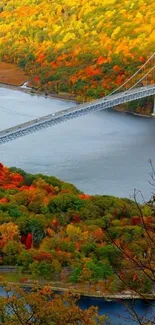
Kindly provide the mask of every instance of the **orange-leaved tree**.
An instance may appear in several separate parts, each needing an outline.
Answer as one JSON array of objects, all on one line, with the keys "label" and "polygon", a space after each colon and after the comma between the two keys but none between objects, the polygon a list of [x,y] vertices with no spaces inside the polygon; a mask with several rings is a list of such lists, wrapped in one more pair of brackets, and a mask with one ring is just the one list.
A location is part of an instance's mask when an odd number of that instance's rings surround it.
[{"label": "orange-leaved tree", "polygon": [[25,290],[17,286],[11,286],[3,283],[3,288],[6,296],[0,298],[0,324],[7,325],[80,325],[103,325],[105,320],[105,316],[99,316],[98,312],[96,307],[91,307],[86,310],[82,310],[76,303],[78,299],[78,296],[73,295],[69,292],[62,295],[54,294],[49,286],[40,287],[37,283],[29,290]]}]

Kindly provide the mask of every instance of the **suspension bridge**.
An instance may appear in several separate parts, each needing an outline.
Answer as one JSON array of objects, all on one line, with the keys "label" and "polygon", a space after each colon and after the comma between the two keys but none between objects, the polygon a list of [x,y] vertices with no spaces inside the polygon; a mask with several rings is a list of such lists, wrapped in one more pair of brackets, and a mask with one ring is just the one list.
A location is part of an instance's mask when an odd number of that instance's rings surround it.
[{"label": "suspension bridge", "polygon": [[4,130],[0,131],[0,144],[8,142],[43,129],[66,121],[89,113],[112,108],[121,104],[127,103],[136,100],[144,98],[151,96],[154,96],[154,103],[153,114],[155,117],[155,52],[134,74],[119,87],[107,96],[92,102],[77,105],[71,108],[56,112],[18,125]]}]

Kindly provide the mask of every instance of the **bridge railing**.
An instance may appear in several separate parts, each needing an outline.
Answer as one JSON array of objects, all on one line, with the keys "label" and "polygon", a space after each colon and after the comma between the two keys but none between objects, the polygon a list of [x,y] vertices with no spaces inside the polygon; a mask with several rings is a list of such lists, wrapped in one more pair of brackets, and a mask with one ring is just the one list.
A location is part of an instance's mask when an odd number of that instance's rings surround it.
[{"label": "bridge railing", "polygon": [[145,87],[132,91],[130,91],[113,96],[109,97],[105,100],[101,99],[84,105],[80,108],[79,105],[64,111],[58,112],[53,116],[53,114],[48,115],[43,117],[38,121],[34,120],[18,125],[18,126],[7,129],[0,132],[0,143],[11,141],[11,140],[39,130],[50,126],[56,124],[72,119],[79,116],[104,109],[111,108],[120,104],[153,95],[155,94],[155,85],[153,86]]}]

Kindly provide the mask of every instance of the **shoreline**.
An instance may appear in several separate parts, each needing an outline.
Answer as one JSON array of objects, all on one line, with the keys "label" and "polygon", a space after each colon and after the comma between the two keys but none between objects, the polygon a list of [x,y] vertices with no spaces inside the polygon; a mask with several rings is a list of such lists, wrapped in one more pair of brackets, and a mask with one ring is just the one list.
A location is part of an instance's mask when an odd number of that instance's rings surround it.
[{"label": "shoreline", "polygon": [[0,88],[12,89],[13,90],[20,91],[26,93],[30,95],[36,95],[41,96],[47,98],[53,98],[65,101],[74,102],[78,104],[80,104],[80,102],[77,102],[74,97],[68,95],[68,98],[65,98],[65,96],[57,94],[51,93],[53,94],[47,94],[47,95],[42,91],[38,91],[35,89],[28,87],[23,87],[22,89],[23,83],[21,86],[13,85],[15,84],[4,83],[0,82]]},{"label": "shoreline", "polygon": [[[34,95],[41,96],[47,98],[59,99],[60,100],[69,102],[73,102],[77,104],[80,104],[84,102],[79,101],[75,98],[78,96],[67,93],[63,93],[63,92],[58,94],[54,93],[46,93],[46,91],[37,90],[36,88],[31,87],[27,86],[27,84],[31,84],[31,80],[29,80],[29,76],[25,73],[23,69],[12,63],[0,62],[0,87],[14,90],[19,91],[21,91],[30,95]],[[137,116],[150,118],[154,118],[155,116],[149,115],[140,114],[133,112],[120,109],[116,105],[116,107],[110,109],[117,112],[122,113],[131,114]]]},{"label": "shoreline", "polygon": [[[89,286],[84,285],[86,284],[79,285],[81,284],[75,284],[68,282],[55,281],[51,281],[28,278],[22,279],[22,274],[18,273],[18,268],[15,266],[11,266],[4,265],[0,266],[0,286],[3,286],[4,282],[7,282],[8,285],[16,286],[17,285],[22,288],[32,288],[33,285],[37,282],[39,286],[44,286],[49,285],[54,292],[68,292],[68,291],[74,294],[77,294],[83,297],[98,299],[103,299],[108,302],[115,300],[133,300],[131,299],[140,300],[154,300],[155,302],[155,292],[138,294],[133,291],[127,290],[121,291],[123,292],[112,293],[104,292],[98,289],[92,290],[94,289]],[[13,274],[19,276],[16,278],[12,278]],[[7,280],[7,275],[9,275],[9,277]]]},{"label": "shoreline", "polygon": [[[118,293],[112,294],[102,293],[101,291],[97,291],[93,293],[85,290],[80,290],[76,289],[74,285],[68,283],[68,287],[61,286],[54,283],[44,281],[42,282],[37,281],[40,286],[49,285],[53,292],[70,292],[73,294],[77,294],[81,296],[79,297],[84,297],[98,299],[103,299],[108,302],[110,302],[116,300],[147,300],[151,301],[151,300],[155,301],[155,293],[138,295],[128,291],[123,293]],[[36,281],[35,279],[35,281],[31,281],[20,283],[22,282],[12,282],[8,281],[7,284],[11,286],[18,286],[22,288],[32,288],[32,287]],[[3,286],[3,282],[1,281],[0,280],[0,284],[1,288]]]},{"label": "shoreline", "polygon": [[[13,84],[5,83],[0,82],[0,88],[12,89],[13,90],[20,91],[26,93],[30,95],[36,95],[47,98],[56,99],[68,102],[73,102],[77,104],[77,105],[82,103],[83,102],[79,102],[71,95],[63,96],[65,95],[50,93],[52,94],[46,94],[42,91],[39,91],[35,89],[28,87],[21,87],[24,85],[18,86]],[[145,118],[154,118],[154,116],[150,115],[151,116],[137,113],[124,110],[120,110],[116,108],[109,108],[112,110],[116,112],[123,113]]]},{"label": "shoreline", "polygon": [[128,114],[132,115],[137,116],[148,118],[155,118],[151,115],[137,114],[139,113],[137,113],[124,110],[124,111],[117,108],[117,105],[116,108],[111,108],[111,110],[118,111],[116,112]]},{"label": "shoreline", "polygon": [[65,101],[72,101],[78,103],[74,95],[65,93],[55,94],[57,93],[46,93],[46,91],[41,91],[34,87],[27,87],[27,83],[29,86],[29,82],[31,85],[31,79],[24,70],[17,66],[16,64],[4,62],[0,62],[0,87],[1,87],[18,91],[23,91],[21,92],[27,93],[31,95],[35,95],[42,96],[48,98],[54,98]]},{"label": "shoreline", "polygon": [[[71,292],[71,293],[80,295],[81,297],[85,297],[99,299],[103,299],[108,302],[116,300],[155,300],[155,294],[143,294],[143,296],[130,293],[124,293],[110,294],[106,294],[99,292],[94,293],[77,290],[71,286],[70,288],[67,288],[56,286],[51,285],[50,282],[48,283],[51,289],[55,292]],[[9,285],[17,285],[23,288],[30,288],[33,286],[34,282],[24,283],[12,282],[8,282]],[[45,283],[40,283],[41,286],[46,285],[47,285],[46,281]],[[2,285],[1,281],[0,283],[0,287]]]}]

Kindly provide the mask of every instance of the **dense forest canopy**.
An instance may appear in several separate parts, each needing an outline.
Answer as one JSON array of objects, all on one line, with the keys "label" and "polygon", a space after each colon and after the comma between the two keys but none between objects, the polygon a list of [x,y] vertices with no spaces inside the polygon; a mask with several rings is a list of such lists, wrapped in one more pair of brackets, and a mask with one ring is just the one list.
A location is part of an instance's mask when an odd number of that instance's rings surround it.
[{"label": "dense forest canopy", "polygon": [[[155,227],[154,208],[146,204],[137,209],[136,203],[128,199],[122,199],[109,196],[90,196],[79,192],[73,185],[63,182],[52,176],[36,175],[27,174],[22,170],[15,168],[8,168],[0,164],[0,264],[14,265],[19,266],[22,272],[28,272],[33,278],[75,283],[94,284],[100,283],[99,289],[105,292],[119,292],[126,289],[130,283],[130,288],[142,293],[152,293],[153,279],[151,275],[151,265],[154,265],[155,252],[154,245],[154,231]],[[146,231],[148,227],[149,235]]]},{"label": "dense forest canopy", "polygon": [[44,89],[51,92],[67,92],[75,94],[80,97],[84,95],[86,98],[104,96],[119,85],[141,66],[150,55],[154,52],[155,38],[155,4],[154,0],[126,0],[122,1],[118,0],[81,0],[79,1],[71,0],[0,0],[0,60],[15,63],[24,68],[32,79],[32,83],[38,88]]}]

